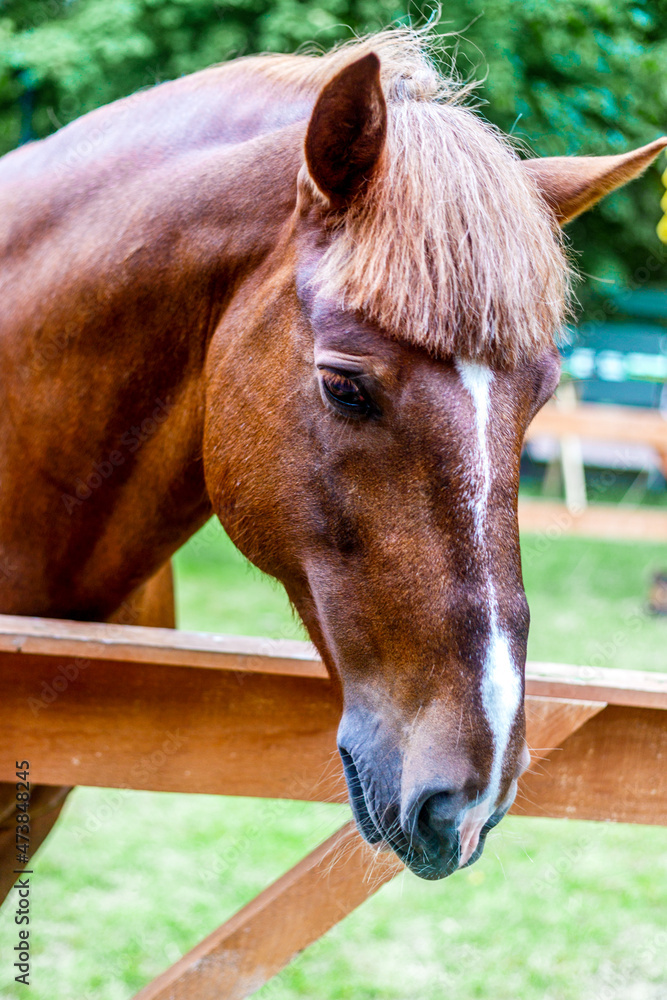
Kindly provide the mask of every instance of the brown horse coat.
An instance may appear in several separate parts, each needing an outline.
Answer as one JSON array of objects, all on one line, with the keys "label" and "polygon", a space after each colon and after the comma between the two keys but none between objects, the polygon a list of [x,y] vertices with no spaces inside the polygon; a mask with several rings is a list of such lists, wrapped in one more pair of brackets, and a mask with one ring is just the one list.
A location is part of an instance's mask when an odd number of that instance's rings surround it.
[{"label": "brown horse coat", "polygon": [[456,102],[454,85],[436,75],[411,32],[390,32],[323,56],[245,59],[152,89],[91,113],[47,139],[15,151],[0,162],[0,382],[0,611],[99,620],[107,618],[215,511],[244,553],[283,582],[344,696],[340,742],[358,824],[370,841],[390,843],[421,875],[437,878],[479,855],[485,831],[508,809],[525,756],[521,698],[528,616],[521,581],[516,514],[519,459],[524,428],[558,381],[553,333],[563,314],[568,274],[556,227],[646,167],[666,140],[621,157],[520,162],[501,137]]}]

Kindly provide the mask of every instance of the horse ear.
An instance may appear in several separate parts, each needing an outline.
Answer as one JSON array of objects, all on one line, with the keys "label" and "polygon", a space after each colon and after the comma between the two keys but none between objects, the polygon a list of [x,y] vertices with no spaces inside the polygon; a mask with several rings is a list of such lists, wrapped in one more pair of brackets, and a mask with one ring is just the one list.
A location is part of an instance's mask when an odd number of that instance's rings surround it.
[{"label": "horse ear", "polygon": [[539,158],[523,161],[523,165],[537,185],[546,201],[555,213],[559,223],[563,225],[592,206],[606,195],[641,174],[667,144],[667,137],[663,137],[647,145],[624,154],[603,156]]},{"label": "horse ear", "polygon": [[380,81],[380,59],[372,52],[342,69],[321,91],[311,116],[305,140],[305,151],[307,167],[311,177],[321,192],[335,204],[340,204],[350,199],[372,172],[384,147],[387,127],[386,104]]}]

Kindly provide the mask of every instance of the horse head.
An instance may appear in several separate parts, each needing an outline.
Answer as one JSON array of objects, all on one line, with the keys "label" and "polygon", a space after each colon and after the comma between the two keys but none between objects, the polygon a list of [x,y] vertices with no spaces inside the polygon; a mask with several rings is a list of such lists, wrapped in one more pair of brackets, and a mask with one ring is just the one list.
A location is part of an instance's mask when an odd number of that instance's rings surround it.
[{"label": "horse head", "polygon": [[434,71],[402,72],[390,58],[386,73],[372,50],[336,63],[315,96],[309,120],[298,134],[301,167],[293,183],[294,207],[274,250],[245,277],[211,345],[208,359],[204,459],[212,504],[234,542],[257,566],[281,580],[341,693],[342,713],[338,738],[354,816],[365,840],[392,848],[420,877],[438,879],[479,858],[486,834],[508,811],[527,763],[523,699],[529,613],[522,582],[517,515],[520,455],[526,426],[558,385],[559,361],[553,335],[563,321],[568,271],[558,226],[643,169],[665,144],[664,140],[626,156],[521,161],[497,132],[457,104],[440,100]]}]

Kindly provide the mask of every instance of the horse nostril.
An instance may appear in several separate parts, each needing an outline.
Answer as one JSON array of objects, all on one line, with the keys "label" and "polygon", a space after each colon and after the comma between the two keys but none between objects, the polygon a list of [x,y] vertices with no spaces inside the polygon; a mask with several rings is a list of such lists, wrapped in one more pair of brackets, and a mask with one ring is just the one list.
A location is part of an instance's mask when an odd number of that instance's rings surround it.
[{"label": "horse nostril", "polygon": [[462,788],[443,790],[429,797],[422,805],[419,814],[417,823],[419,831],[426,840],[435,836],[439,838],[451,834],[455,819],[468,802],[469,798],[467,791]]}]

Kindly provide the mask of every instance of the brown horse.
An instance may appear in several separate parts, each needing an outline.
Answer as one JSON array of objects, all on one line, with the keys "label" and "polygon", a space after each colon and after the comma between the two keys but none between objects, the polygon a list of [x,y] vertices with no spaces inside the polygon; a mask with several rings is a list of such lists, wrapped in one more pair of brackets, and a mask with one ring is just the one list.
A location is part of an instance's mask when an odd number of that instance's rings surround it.
[{"label": "brown horse", "polygon": [[343,695],[339,745],[357,823],[367,841],[388,845],[424,878],[439,878],[479,857],[486,832],[507,812],[526,761],[522,694],[528,611],[522,586],[517,520],[519,460],[525,428],[557,384],[559,368],[553,337],[562,322],[568,272],[558,226],[646,168],[667,139],[618,157],[522,161],[491,127],[457,102],[457,87],[434,71],[417,34],[399,30],[356,42],[321,57],[268,56],[243,59],[161,86],[93,112],[49,138],[9,154],[0,165],[2,265],[0,459],[0,611],[88,620],[107,620],[214,511],[236,544],[257,566],[281,580]]}]

